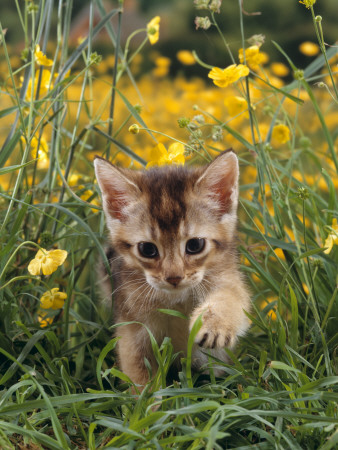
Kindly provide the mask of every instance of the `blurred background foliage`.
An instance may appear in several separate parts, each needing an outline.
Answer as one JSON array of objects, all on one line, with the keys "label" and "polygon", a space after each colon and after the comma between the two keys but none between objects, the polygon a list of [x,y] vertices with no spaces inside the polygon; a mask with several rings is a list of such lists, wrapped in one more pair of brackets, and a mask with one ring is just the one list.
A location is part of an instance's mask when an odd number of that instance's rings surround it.
[{"label": "blurred background foliage", "polygon": [[[193,0],[124,0],[124,17],[122,39],[122,45],[133,30],[141,28],[155,15],[161,15],[161,38],[156,47],[158,53],[171,59],[170,75],[175,75],[183,70],[185,76],[198,75],[205,72],[198,64],[182,67],[176,56],[177,51],[183,49],[196,50],[200,58],[210,64],[224,67],[230,63],[229,57],[224,61],[223,45],[216,29],[212,27],[206,31],[200,29],[196,32],[194,21],[196,15],[202,16],[206,15],[206,11],[195,9]],[[258,32],[268,37],[262,49],[269,54],[271,62],[280,60],[280,54],[270,40],[271,36],[286,52],[299,68],[305,67],[309,61],[298,49],[300,43],[314,38],[313,25],[309,18],[309,11],[299,5],[297,0],[270,1],[262,0],[244,0],[243,5],[245,11],[244,20],[244,27],[247,39]],[[238,1],[224,1],[217,20],[226,39],[236,53],[241,44]],[[338,0],[318,0],[315,6],[316,14],[322,16],[326,43],[333,46],[337,38]],[[17,9],[14,0],[1,0],[2,27],[8,28],[6,39],[7,43],[24,48],[24,38],[17,26]],[[73,0],[73,24],[70,37],[71,44],[76,47],[78,38],[87,33],[89,0]],[[94,45],[105,57],[111,51],[111,46],[107,35],[104,31]],[[106,11],[118,6],[118,0],[105,0]],[[153,49],[148,47],[143,53],[145,57],[143,71],[147,71],[151,65],[146,63],[148,55]],[[57,21],[57,9],[55,6],[53,15],[54,29],[51,34],[53,37]],[[132,45],[137,46],[142,39],[141,35],[132,39]]]}]

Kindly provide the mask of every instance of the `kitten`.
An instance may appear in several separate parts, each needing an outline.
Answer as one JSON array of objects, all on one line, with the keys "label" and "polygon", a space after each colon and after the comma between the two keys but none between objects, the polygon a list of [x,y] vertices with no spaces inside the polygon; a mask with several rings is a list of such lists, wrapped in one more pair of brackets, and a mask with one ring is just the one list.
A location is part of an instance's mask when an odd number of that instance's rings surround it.
[{"label": "kitten", "polygon": [[[96,176],[101,190],[111,245],[109,256],[114,280],[114,307],[115,323],[134,321],[147,325],[160,345],[165,336],[170,337],[175,352],[186,354],[189,332],[196,319],[202,314],[203,323],[196,337],[193,352],[193,367],[199,368],[208,362],[207,349],[219,359],[226,361],[225,347],[233,348],[239,335],[243,335],[249,326],[249,322],[243,310],[250,310],[250,299],[238,268],[236,252],[236,233],[239,167],[236,155],[231,150],[221,154],[209,165],[192,169],[182,166],[171,166],[152,168],[145,171],[136,171],[120,168],[99,157],[94,160]],[[116,327],[117,336],[121,336],[117,348],[120,367],[134,383],[143,386],[149,381],[148,371],[144,363],[145,356],[151,364],[154,374],[157,368],[147,331],[140,323]],[[159,312],[159,308],[174,309],[186,315],[189,321]]]}]

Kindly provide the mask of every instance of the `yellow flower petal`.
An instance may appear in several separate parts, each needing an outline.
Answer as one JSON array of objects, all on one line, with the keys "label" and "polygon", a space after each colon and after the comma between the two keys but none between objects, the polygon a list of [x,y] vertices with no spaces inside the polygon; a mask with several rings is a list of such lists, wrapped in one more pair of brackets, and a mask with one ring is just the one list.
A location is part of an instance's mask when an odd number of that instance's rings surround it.
[{"label": "yellow flower petal", "polygon": [[169,159],[171,163],[182,164],[182,166],[185,162],[184,151],[184,145],[180,143],[174,143],[169,146],[168,151],[168,159]]},{"label": "yellow flower petal", "polygon": [[274,126],[272,132],[272,140],[279,144],[283,144],[290,140],[290,131],[288,127],[282,124],[281,124]]},{"label": "yellow flower petal", "polygon": [[150,153],[150,161],[145,168],[149,168],[155,166],[160,166],[168,164],[184,164],[185,160],[184,153],[184,148],[183,144],[178,143],[174,143],[169,146],[168,152],[165,147],[162,143],[160,143],[152,149]]},{"label": "yellow flower petal", "polygon": [[333,245],[338,245],[338,231],[337,218],[334,218],[331,226],[332,230],[328,236],[325,241],[324,246],[327,249],[323,251],[326,254],[330,253],[333,247]]},{"label": "yellow flower petal", "polygon": [[259,65],[266,63],[268,59],[267,55],[263,52],[260,52],[259,46],[255,45],[245,49],[245,59],[244,56],[242,47],[239,51],[239,59],[241,63],[245,63],[254,70],[258,69]]},{"label": "yellow flower petal", "polygon": [[53,317],[48,317],[48,313],[46,311],[40,310],[38,312],[38,321],[41,327],[43,328],[53,323]]},{"label": "yellow flower petal", "polygon": [[159,144],[152,148],[152,149],[150,153],[150,158],[151,166],[148,162],[147,168],[148,167],[155,165],[165,165],[168,158],[168,155],[164,145],[160,142]]},{"label": "yellow flower petal", "polygon": [[147,35],[151,45],[155,44],[159,39],[159,30],[160,18],[159,16],[155,16],[147,25]]},{"label": "yellow flower petal", "polygon": [[316,0],[300,0],[299,3],[304,4],[307,9],[310,9],[316,2]]},{"label": "yellow flower petal", "polygon": [[192,52],[187,50],[181,50],[177,52],[176,56],[177,58],[182,64],[187,65],[194,65],[196,62],[196,60]]},{"label": "yellow flower petal", "polygon": [[299,45],[299,48],[300,52],[306,56],[310,56],[308,57],[314,56],[318,54],[320,50],[319,46],[315,43],[309,41],[305,41]]},{"label": "yellow flower petal", "polygon": [[44,293],[40,300],[40,307],[44,309],[48,309],[52,307],[53,302],[52,297],[51,295],[45,295],[48,293]]},{"label": "yellow flower petal", "polygon": [[40,46],[38,45],[36,45],[34,54],[36,63],[43,66],[52,66],[53,64],[53,60],[47,58],[47,56],[40,50]]},{"label": "yellow flower petal", "polygon": [[40,300],[40,307],[43,309],[60,309],[64,306],[64,302],[67,297],[67,294],[63,292],[59,292],[59,288],[54,288],[49,291],[46,291],[42,296]]},{"label": "yellow flower petal", "polygon": [[45,275],[49,275],[53,273],[60,265],[62,265],[66,258],[68,253],[64,250],[60,250],[60,249],[48,251],[44,249],[39,249],[34,259],[29,263],[28,267],[28,271],[33,275],[40,275],[41,271]]},{"label": "yellow flower petal", "polygon": [[283,77],[288,75],[290,71],[288,67],[284,64],[279,62],[273,62],[272,64],[271,62],[270,68],[273,74],[280,77]]},{"label": "yellow flower petal", "polygon": [[51,259],[47,257],[41,264],[41,268],[43,275],[50,275],[57,270],[58,266],[58,264],[54,261]]},{"label": "yellow flower petal", "polygon": [[329,254],[331,251],[333,247],[334,241],[331,234],[330,234],[325,241],[324,246],[326,249],[324,251],[325,254]]},{"label": "yellow flower petal", "polygon": [[62,265],[67,257],[68,253],[67,251],[59,249],[55,249],[57,250],[53,250],[49,251],[49,257],[53,259],[57,264],[58,266]]},{"label": "yellow flower petal", "polygon": [[28,268],[28,270],[30,274],[36,276],[40,275],[41,267],[41,265],[39,261],[35,259],[34,259],[29,263]]},{"label": "yellow flower petal", "polygon": [[247,102],[243,97],[237,96],[231,96],[225,98],[224,103],[228,110],[228,112],[231,117],[236,116],[246,110],[247,110]]},{"label": "yellow flower petal", "polygon": [[[50,70],[45,69],[47,70],[43,70],[40,82],[40,85],[39,82],[40,76],[38,70],[36,73],[33,84],[33,95],[35,99],[37,92],[38,85],[39,87],[39,97],[43,97],[48,93],[49,89],[52,89],[53,87],[52,79]],[[26,101],[30,101],[32,93],[32,79],[30,79],[28,85],[27,92],[25,98]],[[20,81],[23,81],[23,77],[22,80]]]},{"label": "yellow flower petal", "polygon": [[212,79],[215,85],[221,87],[226,87],[231,84],[239,80],[240,78],[249,74],[249,69],[246,65],[240,64],[239,65],[233,64],[222,70],[221,68],[215,67],[208,73],[208,77]]}]

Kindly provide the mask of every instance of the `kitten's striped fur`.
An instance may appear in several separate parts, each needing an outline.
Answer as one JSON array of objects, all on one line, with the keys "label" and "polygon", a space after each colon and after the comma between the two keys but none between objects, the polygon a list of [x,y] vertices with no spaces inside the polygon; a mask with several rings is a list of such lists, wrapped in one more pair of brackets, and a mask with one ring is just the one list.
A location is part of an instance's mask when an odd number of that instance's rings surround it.
[{"label": "kitten's striped fur", "polygon": [[[234,347],[237,337],[244,334],[249,324],[244,311],[250,309],[249,296],[238,269],[236,249],[236,233],[238,190],[238,160],[232,150],[221,154],[208,166],[191,169],[181,166],[169,166],[140,171],[117,168],[102,158],[95,158],[96,174],[101,191],[110,239],[110,258],[115,287],[114,298],[114,312],[115,322],[138,321],[148,326],[160,345],[165,336],[170,337],[175,351],[185,355],[189,331],[197,317],[202,314],[203,324],[197,336],[194,348],[193,363],[195,367],[200,367],[207,363],[206,348],[221,360],[226,360],[225,346]],[[156,364],[146,329],[141,325],[134,324],[118,327],[116,333],[121,338],[118,343],[118,355],[121,368],[135,383],[143,386],[148,380],[148,372],[144,363],[145,356],[156,373]],[[159,312],[159,308],[179,310],[188,317],[189,321]]]}]

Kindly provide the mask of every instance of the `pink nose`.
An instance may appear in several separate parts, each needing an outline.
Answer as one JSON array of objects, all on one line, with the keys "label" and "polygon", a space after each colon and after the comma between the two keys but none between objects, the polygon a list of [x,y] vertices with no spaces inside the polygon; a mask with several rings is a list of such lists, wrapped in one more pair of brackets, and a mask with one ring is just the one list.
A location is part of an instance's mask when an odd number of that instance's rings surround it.
[{"label": "pink nose", "polygon": [[182,279],[182,277],[178,277],[180,276],[176,277],[170,277],[166,278],[166,281],[171,284],[175,287],[179,284]]}]

